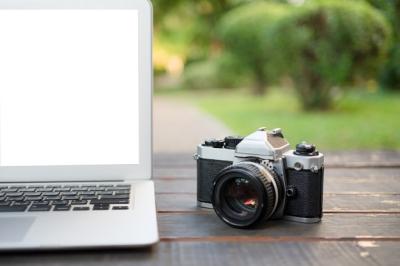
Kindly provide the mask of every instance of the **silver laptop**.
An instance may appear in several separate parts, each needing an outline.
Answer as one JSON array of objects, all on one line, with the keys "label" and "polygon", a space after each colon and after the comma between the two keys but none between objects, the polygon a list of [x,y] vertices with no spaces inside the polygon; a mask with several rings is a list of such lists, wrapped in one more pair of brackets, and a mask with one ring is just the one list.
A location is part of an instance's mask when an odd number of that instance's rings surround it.
[{"label": "silver laptop", "polygon": [[151,154],[152,36],[152,15],[150,2],[143,0],[0,0],[0,250],[85,248],[108,247],[130,247],[150,245],[158,241],[158,236],[153,183],[151,179]]}]

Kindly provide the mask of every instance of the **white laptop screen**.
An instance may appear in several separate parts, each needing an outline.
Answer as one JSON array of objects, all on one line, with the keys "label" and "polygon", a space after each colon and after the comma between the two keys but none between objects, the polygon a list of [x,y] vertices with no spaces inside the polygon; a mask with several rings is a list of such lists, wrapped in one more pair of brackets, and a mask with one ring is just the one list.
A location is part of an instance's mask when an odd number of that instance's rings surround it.
[{"label": "white laptop screen", "polygon": [[0,166],[92,165],[125,164],[139,164],[139,115],[138,32],[138,15],[136,10],[0,10]]}]

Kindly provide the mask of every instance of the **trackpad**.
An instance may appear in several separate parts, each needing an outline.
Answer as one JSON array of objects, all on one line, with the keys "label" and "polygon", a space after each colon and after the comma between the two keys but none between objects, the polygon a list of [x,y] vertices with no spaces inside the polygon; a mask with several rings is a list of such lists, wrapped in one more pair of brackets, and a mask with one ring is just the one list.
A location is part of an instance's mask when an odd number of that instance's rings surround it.
[{"label": "trackpad", "polygon": [[33,217],[8,217],[6,218],[0,218],[0,242],[17,242],[22,241],[27,233],[34,222],[35,218]]}]

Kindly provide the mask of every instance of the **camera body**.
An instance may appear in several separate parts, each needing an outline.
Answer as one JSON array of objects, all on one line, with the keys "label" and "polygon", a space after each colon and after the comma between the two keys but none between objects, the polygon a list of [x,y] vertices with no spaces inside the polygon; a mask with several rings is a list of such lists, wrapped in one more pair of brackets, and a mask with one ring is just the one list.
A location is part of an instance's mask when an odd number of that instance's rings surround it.
[{"label": "camera body", "polygon": [[290,145],[283,136],[281,129],[269,130],[262,128],[244,138],[238,137],[227,137],[223,140],[208,139],[202,144],[198,145],[195,157],[197,161],[197,198],[199,207],[214,208],[218,216],[228,224],[235,227],[248,227],[263,220],[281,218],[298,222],[309,223],[319,222],[322,217],[324,162],[324,155],[315,150],[315,146],[304,142],[296,146],[296,150],[290,150]]}]

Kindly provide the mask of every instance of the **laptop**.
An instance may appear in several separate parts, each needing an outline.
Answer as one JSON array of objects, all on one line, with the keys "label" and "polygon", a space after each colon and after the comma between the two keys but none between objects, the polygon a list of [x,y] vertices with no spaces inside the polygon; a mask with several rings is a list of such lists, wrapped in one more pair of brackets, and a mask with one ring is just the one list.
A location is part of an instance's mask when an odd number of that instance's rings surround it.
[{"label": "laptop", "polygon": [[151,149],[152,45],[152,17],[151,4],[144,0],[0,0],[0,250],[62,249],[148,246],[158,241],[154,188],[152,177]]}]

